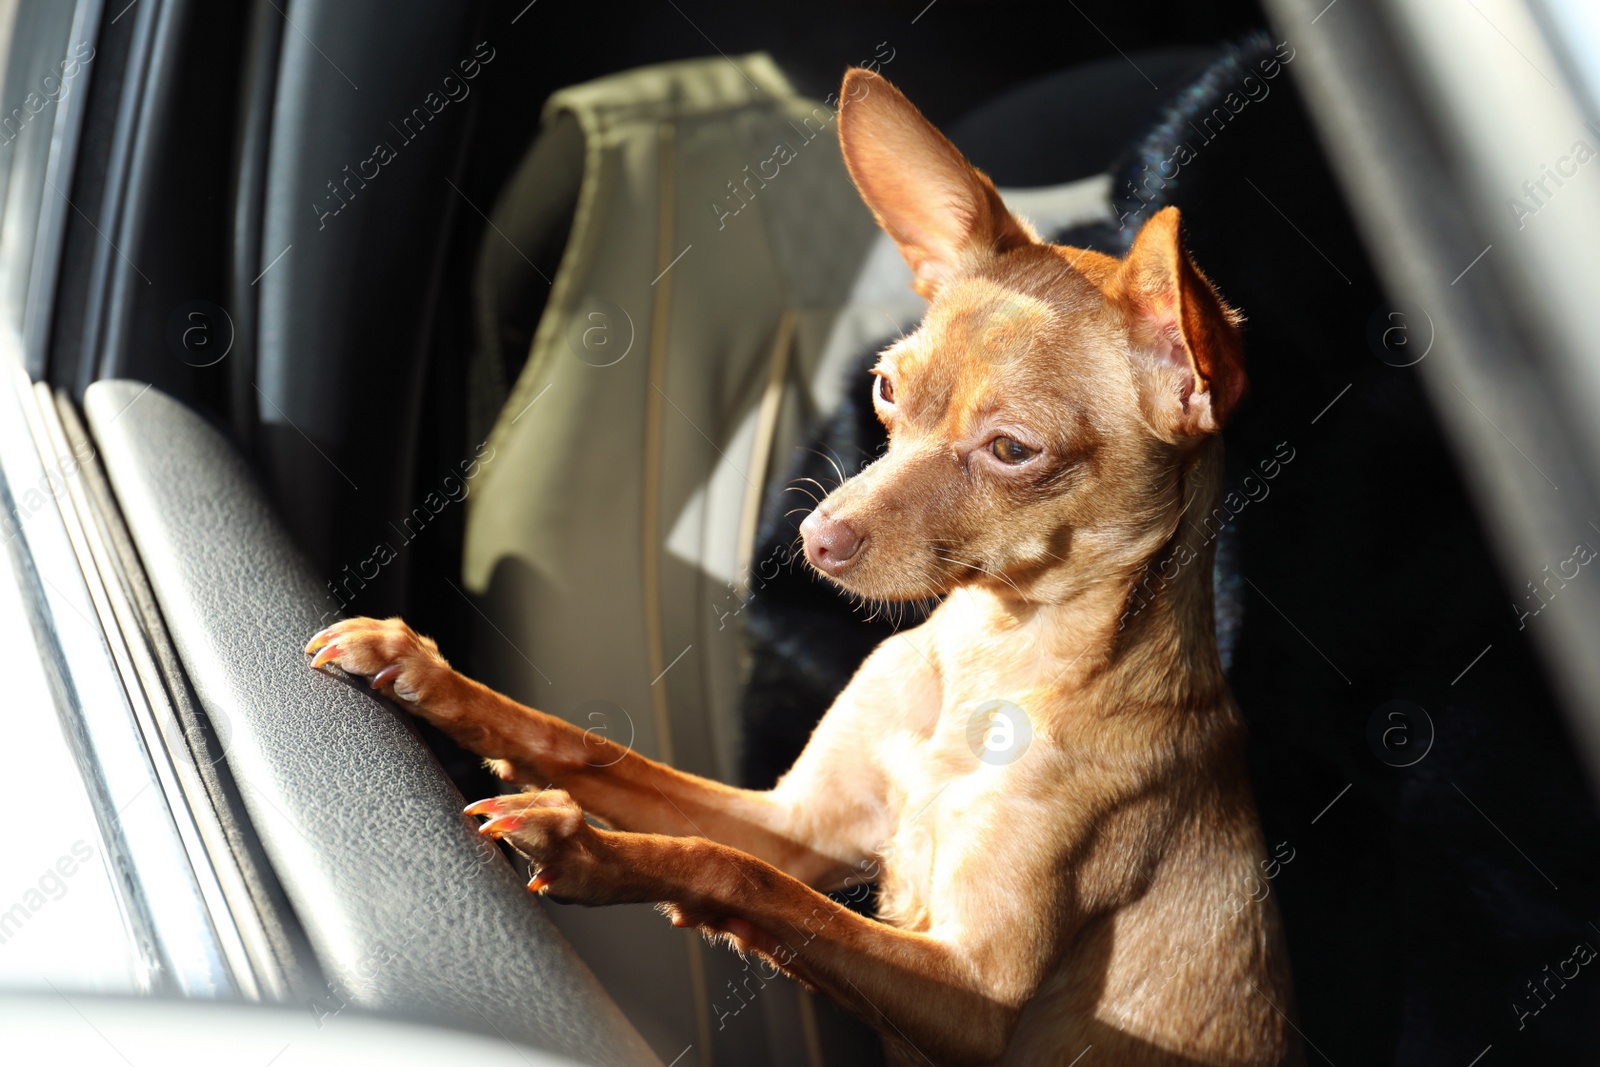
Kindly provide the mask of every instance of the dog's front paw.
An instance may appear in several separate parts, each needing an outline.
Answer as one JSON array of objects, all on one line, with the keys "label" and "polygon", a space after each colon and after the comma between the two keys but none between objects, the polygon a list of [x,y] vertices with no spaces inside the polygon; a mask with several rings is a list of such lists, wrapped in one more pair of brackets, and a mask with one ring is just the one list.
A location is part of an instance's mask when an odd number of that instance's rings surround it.
[{"label": "dog's front paw", "polygon": [[437,715],[448,715],[447,695],[456,675],[431,639],[418,634],[399,618],[379,620],[364,617],[342,620],[313,636],[304,651],[315,656],[310,665],[316,669],[332,663],[350,674],[368,678],[373,690],[385,691],[399,700]]},{"label": "dog's front paw", "polygon": [[604,887],[606,868],[599,860],[599,836],[585,820],[582,810],[565,791],[548,789],[533,793],[508,794],[476,802],[465,809],[466,814],[490,817],[480,828],[480,833],[508,841],[515,849],[532,860],[534,875],[527,888],[559,900],[588,904],[606,903],[608,895]]}]

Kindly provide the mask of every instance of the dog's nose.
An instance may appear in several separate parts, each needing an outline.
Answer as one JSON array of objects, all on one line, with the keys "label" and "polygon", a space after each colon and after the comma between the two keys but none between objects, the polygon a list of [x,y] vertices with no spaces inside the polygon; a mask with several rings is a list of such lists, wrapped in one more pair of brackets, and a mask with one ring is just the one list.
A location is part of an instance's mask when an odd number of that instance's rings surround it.
[{"label": "dog's nose", "polygon": [[825,515],[819,509],[811,512],[802,523],[800,528],[808,558],[813,565],[828,575],[837,577],[846,571],[861,548],[862,538],[846,524]]}]

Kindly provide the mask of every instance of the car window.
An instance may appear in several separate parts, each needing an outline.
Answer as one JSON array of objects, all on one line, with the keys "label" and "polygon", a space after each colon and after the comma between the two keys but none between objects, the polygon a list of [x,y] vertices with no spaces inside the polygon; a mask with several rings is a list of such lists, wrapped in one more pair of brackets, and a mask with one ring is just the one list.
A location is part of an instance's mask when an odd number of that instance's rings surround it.
[{"label": "car window", "polygon": [[58,241],[60,221],[72,207],[67,202],[62,135],[71,120],[74,97],[83,94],[95,51],[91,39],[74,39],[94,4],[65,0],[0,0],[0,53],[5,59],[0,81],[0,320],[20,334],[28,325],[30,296],[48,298],[50,286],[41,283],[53,272],[57,257],[41,247],[41,236],[53,247]]},{"label": "car window", "polygon": [[47,304],[62,220],[71,207],[52,184],[65,188],[71,148],[60,135],[67,103],[84,90],[94,48],[85,35],[76,51],[71,44],[96,5],[78,0],[0,0],[0,395],[0,641],[13,650],[4,705],[7,744],[0,756],[0,808],[14,815],[36,809],[41,796],[58,797],[61,807],[47,817],[11,817],[0,825],[0,987],[34,987],[43,979],[67,988],[108,992],[145,990],[151,979],[112,876],[116,861],[110,857],[84,780],[80,755],[64,734],[58,709],[64,666],[55,645],[43,635],[54,626],[74,627],[67,640],[99,643],[100,631],[85,617],[51,618],[42,583],[67,584],[75,575],[32,552],[36,536],[51,544],[59,529],[58,504],[75,469],[43,466],[24,408],[32,398],[18,370],[30,340],[28,321],[47,322],[47,308],[29,311],[30,298]]}]

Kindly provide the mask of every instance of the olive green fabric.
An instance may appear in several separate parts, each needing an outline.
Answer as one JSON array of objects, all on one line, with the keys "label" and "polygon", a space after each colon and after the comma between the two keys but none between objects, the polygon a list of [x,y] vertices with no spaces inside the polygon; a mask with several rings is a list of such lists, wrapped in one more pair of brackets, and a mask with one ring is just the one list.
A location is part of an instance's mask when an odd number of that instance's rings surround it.
[{"label": "olive green fabric", "polygon": [[[735,764],[731,723],[738,681],[729,582],[737,583],[750,507],[791,447],[813,405],[810,391],[786,384],[805,381],[875,231],[842,168],[829,107],[797,97],[766,56],[655,66],[561,91],[550,100],[544,119],[570,113],[584,131],[587,158],[572,232],[526,363],[487,442],[493,454],[469,503],[463,572],[468,588],[496,604],[495,618],[532,662],[512,656],[513,689],[562,714],[598,698],[617,703],[632,717],[637,749],[697,772],[727,778]],[[761,416],[776,364],[785,399],[777,419]],[[508,581],[520,590],[512,601],[494,595]],[[778,442],[758,449],[757,429]],[[779,462],[753,469],[762,452]]]}]

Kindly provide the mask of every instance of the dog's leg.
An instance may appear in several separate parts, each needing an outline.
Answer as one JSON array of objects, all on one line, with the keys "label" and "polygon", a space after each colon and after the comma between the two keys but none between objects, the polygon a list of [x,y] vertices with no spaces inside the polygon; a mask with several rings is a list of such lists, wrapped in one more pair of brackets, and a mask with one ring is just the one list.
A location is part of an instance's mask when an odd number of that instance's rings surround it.
[{"label": "dog's leg", "polygon": [[1021,1008],[1049,959],[1048,946],[1026,945],[1020,953],[994,953],[990,938],[976,936],[978,927],[999,931],[1002,938],[1025,938],[1006,923],[958,923],[968,934],[960,940],[902,930],[868,919],[754,857],[705,839],[608,831],[590,826],[568,793],[549,791],[501,796],[469,806],[468,813],[491,816],[481,831],[506,840],[533,861],[536,873],[528,887],[558,900],[589,905],[656,902],[676,925],[696,927],[727,938],[739,949],[759,952],[779,968],[862,1017],[903,1050],[908,1062],[987,1063],[999,1057]]},{"label": "dog's leg", "polygon": [[555,717],[520,704],[451,669],[432,642],[399,620],[347,619],[319,633],[307,646],[316,667],[331,663],[370,680],[373,688],[393,696],[401,706],[442,729],[465,747],[491,760],[496,773],[510,782],[534,786],[557,785],[577,797],[584,809],[620,829],[713,839],[760,858],[808,884],[829,888],[837,886],[875,851],[888,831],[882,778],[875,766],[871,742],[894,717],[937,711],[937,691],[924,658],[903,637],[887,643],[873,654],[825,718],[798,763],[775,791],[742,790],[675,770]]}]

